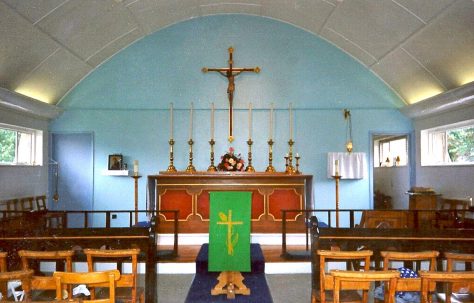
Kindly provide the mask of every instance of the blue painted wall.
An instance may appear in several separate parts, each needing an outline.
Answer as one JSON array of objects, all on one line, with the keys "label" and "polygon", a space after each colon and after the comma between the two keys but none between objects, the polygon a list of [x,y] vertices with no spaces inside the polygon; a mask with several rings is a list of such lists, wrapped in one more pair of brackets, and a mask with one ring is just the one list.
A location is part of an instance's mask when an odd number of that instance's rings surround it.
[{"label": "blue painted wall", "polygon": [[[324,40],[305,31],[282,22],[254,16],[236,15],[221,15],[194,19],[171,26],[144,38],[119,53],[94,71],[63,99],[60,105],[66,111],[50,125],[51,131],[62,132],[93,131],[95,140],[94,209],[133,209],[133,186],[131,178],[102,176],[101,171],[107,167],[107,154],[122,153],[130,166],[135,158],[140,161],[140,173],[145,176],[165,170],[169,163],[169,103],[174,102],[175,166],[183,171],[188,163],[189,112],[190,102],[194,102],[194,164],[198,170],[205,170],[209,165],[210,105],[214,101],[216,108],[216,155],[223,155],[230,145],[227,141],[227,79],[215,73],[202,74],[202,67],[226,67],[228,58],[227,47],[234,47],[234,65],[238,67],[261,67],[260,74],[246,73],[236,77],[235,108],[235,142],[231,145],[247,159],[248,115],[248,103],[253,103],[253,164],[257,171],[263,171],[267,165],[268,150],[267,146],[270,102],[275,104],[274,165],[279,171],[283,170],[289,130],[288,105],[293,102],[295,124],[294,129],[295,151],[301,155],[301,171],[314,175],[315,207],[320,208],[334,208],[334,183],[326,178],[327,152],[343,151],[346,135],[343,108],[349,108],[352,114],[354,143],[356,152],[370,152],[369,132],[411,132],[412,123],[397,110],[404,104],[382,81],[352,58]],[[341,208],[370,208],[370,177],[361,180],[341,182]],[[146,178],[142,178],[139,185],[140,208],[145,208]]]}]

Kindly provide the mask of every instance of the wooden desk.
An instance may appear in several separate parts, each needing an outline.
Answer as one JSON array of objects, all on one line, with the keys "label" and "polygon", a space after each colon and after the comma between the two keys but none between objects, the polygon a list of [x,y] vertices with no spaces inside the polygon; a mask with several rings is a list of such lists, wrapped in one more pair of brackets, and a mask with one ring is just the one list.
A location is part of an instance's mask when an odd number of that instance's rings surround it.
[{"label": "wooden desk", "polygon": [[14,268],[18,266],[19,258],[16,251],[23,249],[36,250],[67,250],[71,249],[80,251],[83,248],[99,248],[104,245],[106,245],[113,249],[123,248],[138,247],[145,254],[146,264],[146,271],[145,276],[146,282],[145,297],[145,302],[156,303],[157,295],[156,254],[156,244],[155,221],[153,217],[150,228],[77,228],[13,230],[7,229],[0,230],[0,246],[4,250],[8,252],[8,258],[9,268]]},{"label": "wooden desk", "polygon": [[[207,233],[209,229],[209,191],[252,191],[251,233],[281,233],[282,209],[302,209],[311,208],[312,202],[312,175],[290,175],[282,173],[219,172],[213,173],[169,173],[163,172],[158,175],[148,176],[149,196],[149,209],[153,211],[158,210],[179,210],[179,232],[184,233]],[[287,232],[305,232],[304,217],[304,213],[292,213],[291,217],[287,217]],[[159,233],[171,233],[173,229],[173,218],[166,213],[159,213]]]}]

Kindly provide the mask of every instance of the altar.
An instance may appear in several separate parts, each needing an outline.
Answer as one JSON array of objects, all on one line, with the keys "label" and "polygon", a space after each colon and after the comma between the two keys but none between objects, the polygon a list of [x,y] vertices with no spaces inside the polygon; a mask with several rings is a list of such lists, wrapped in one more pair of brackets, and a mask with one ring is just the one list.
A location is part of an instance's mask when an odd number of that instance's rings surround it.
[{"label": "altar", "polygon": [[[251,233],[282,233],[282,209],[296,210],[286,214],[286,230],[291,233],[305,233],[305,213],[297,210],[312,209],[312,175],[278,173],[240,172],[198,172],[192,173],[178,172],[174,173],[160,172],[160,175],[148,175],[149,210],[154,212],[159,211],[178,210],[179,233],[209,233],[209,191],[248,191],[252,193],[251,227]],[[174,218],[171,212],[156,212],[160,222],[157,225],[159,233],[174,233]]]}]

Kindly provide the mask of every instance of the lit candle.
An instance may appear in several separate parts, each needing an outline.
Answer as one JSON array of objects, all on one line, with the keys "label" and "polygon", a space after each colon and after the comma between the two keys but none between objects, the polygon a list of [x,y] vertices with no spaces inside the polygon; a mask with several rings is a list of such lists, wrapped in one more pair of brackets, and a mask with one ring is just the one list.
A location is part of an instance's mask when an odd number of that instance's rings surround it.
[{"label": "lit candle", "polygon": [[211,106],[211,140],[215,139],[214,138],[214,109],[215,111],[214,107],[214,103],[212,103]]},{"label": "lit candle", "polygon": [[192,139],[193,125],[193,104],[191,101],[190,114],[190,122],[189,137],[190,141]]},{"label": "lit candle", "polygon": [[134,160],[134,166],[133,171],[134,169],[134,175],[137,176],[138,176],[138,160]]},{"label": "lit candle", "polygon": [[290,136],[290,140],[292,140],[293,136],[293,119],[292,115],[293,117],[292,110],[292,103],[290,103],[289,106],[289,128]]},{"label": "lit candle", "polygon": [[248,125],[249,132],[249,139],[251,139],[252,129],[252,103],[249,103],[249,109],[248,116],[249,122],[248,120],[249,126]]},{"label": "lit candle", "polygon": [[173,139],[173,103],[170,103],[170,139]]},{"label": "lit candle", "polygon": [[273,136],[273,103],[271,103],[270,112],[270,120],[269,118],[270,124],[270,128],[269,133],[270,131],[269,139],[271,140]]},{"label": "lit candle", "polygon": [[339,176],[339,160],[335,160],[335,176]]}]

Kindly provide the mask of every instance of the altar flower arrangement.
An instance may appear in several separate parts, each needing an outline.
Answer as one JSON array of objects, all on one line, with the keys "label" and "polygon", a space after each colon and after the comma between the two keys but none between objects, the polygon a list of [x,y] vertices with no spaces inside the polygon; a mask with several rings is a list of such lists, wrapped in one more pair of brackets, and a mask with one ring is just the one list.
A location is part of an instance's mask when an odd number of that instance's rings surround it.
[{"label": "altar flower arrangement", "polygon": [[242,159],[240,154],[236,155],[234,153],[234,148],[230,147],[228,152],[222,156],[221,157],[221,161],[217,167],[219,171],[243,171],[244,169],[244,160]]}]

